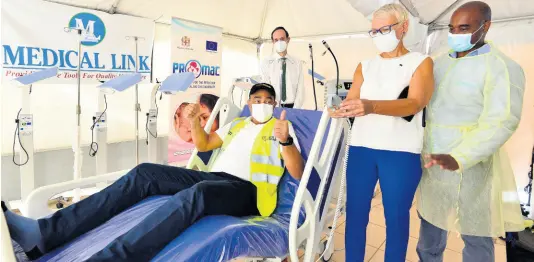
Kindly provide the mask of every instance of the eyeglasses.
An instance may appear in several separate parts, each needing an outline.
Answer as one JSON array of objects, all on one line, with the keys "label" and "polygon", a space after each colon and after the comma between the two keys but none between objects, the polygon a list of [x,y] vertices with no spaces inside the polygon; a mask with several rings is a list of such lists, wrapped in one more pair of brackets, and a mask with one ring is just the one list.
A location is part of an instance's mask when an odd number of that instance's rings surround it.
[{"label": "eyeglasses", "polygon": [[373,29],[368,32],[369,36],[373,38],[379,35],[377,34],[379,33],[383,35],[387,35],[388,34],[392,31],[392,27],[399,24],[401,22],[397,22],[397,23],[390,25],[384,26],[378,29]]}]

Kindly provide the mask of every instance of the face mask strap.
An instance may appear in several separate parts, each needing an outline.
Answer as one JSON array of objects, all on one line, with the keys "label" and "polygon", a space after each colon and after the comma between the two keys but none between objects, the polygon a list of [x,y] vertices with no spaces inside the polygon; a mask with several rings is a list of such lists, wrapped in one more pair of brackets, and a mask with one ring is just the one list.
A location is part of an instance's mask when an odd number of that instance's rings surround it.
[{"label": "face mask strap", "polygon": [[[472,35],[479,31],[479,30],[483,28],[486,21],[484,21],[480,27],[475,31],[472,33]],[[478,40],[472,45],[476,45],[482,38],[484,34],[485,33],[482,33]]]}]

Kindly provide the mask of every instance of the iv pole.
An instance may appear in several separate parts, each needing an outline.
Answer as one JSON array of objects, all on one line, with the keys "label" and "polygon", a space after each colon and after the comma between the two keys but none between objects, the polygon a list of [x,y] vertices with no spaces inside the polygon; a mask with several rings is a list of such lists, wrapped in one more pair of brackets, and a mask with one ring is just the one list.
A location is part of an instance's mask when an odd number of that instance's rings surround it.
[{"label": "iv pole", "polygon": [[[135,103],[134,107],[135,113],[135,139],[136,155],[135,153],[136,159],[136,165],[140,164],[139,163],[139,113],[141,109],[139,102],[138,93],[138,84],[136,84],[135,87]],[[139,60],[138,51],[138,41],[140,40],[144,40],[145,38],[144,37],[134,36],[126,36],[125,39],[128,40],[133,39],[135,43],[135,73],[138,73],[139,67],[138,58]]]},{"label": "iv pole", "polygon": [[[83,152],[81,148],[81,73],[82,51],[82,42],[84,38],[83,30],[78,28],[67,27],[63,30],[68,33],[75,31],[78,36],[78,56],[77,79],[77,97],[76,114],[77,120],[76,133],[75,140],[73,144],[74,158],[74,172],[73,179],[76,180],[81,179],[81,170],[82,166]],[[78,202],[80,199],[80,189],[76,188],[74,191],[73,202]]]}]

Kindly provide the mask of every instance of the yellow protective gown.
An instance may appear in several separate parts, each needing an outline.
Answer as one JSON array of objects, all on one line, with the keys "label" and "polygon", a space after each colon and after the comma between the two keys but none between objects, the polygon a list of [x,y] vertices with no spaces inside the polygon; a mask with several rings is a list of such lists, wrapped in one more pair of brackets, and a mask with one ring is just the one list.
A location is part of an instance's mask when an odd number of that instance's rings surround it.
[{"label": "yellow protective gown", "polygon": [[424,170],[416,197],[418,211],[423,218],[437,227],[467,235],[493,237],[502,236],[507,232],[522,231],[524,227],[514,176],[507,154],[502,147],[516,129],[521,115],[525,81],[523,70],[519,65],[491,46],[490,53],[456,59],[447,54],[438,58],[435,62],[434,76],[436,81],[436,89],[427,110],[427,121],[423,149],[423,154],[449,154],[455,158],[461,169],[455,172],[444,170],[437,166]]}]

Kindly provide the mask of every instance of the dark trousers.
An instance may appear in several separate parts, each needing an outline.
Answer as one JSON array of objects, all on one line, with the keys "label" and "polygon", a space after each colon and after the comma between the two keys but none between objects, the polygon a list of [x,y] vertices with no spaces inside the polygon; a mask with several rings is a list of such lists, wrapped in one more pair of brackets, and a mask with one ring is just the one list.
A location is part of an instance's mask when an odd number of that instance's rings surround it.
[{"label": "dark trousers", "polygon": [[116,215],[149,196],[160,195],[174,195],[167,202],[157,209],[132,229],[109,244],[106,248],[92,256],[88,261],[147,261],[151,259],[170,242],[199,219],[211,215],[228,215],[240,217],[259,214],[256,204],[256,187],[251,183],[225,173],[209,173],[162,165],[150,164],[141,164],[114,183],[101,191],[80,202],[58,211],[49,218],[38,220],[45,244],[46,252],[58,247],[97,227]]}]

